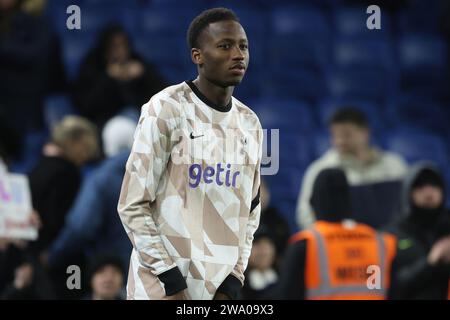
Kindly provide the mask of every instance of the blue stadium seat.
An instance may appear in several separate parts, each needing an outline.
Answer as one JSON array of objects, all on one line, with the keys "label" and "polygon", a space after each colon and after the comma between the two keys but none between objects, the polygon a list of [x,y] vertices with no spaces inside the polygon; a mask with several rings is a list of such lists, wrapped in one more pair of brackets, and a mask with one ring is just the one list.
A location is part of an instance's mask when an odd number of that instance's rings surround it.
[{"label": "blue stadium seat", "polygon": [[95,41],[95,34],[82,30],[77,30],[66,33],[62,39],[62,53],[65,69],[68,75],[69,79],[73,79],[76,75],[83,60],[93,46]]},{"label": "blue stadium seat", "polygon": [[183,68],[187,67],[191,67],[192,64],[189,51],[187,47],[185,36],[160,36],[142,34],[134,39],[135,48],[144,58],[161,66],[175,66]]},{"label": "blue stadium seat", "polygon": [[190,22],[197,12],[186,11],[174,9],[170,10],[150,8],[142,11],[137,18],[138,20],[138,28],[140,32],[150,37],[157,36],[161,37],[166,36],[170,37],[175,36],[185,37]]},{"label": "blue stadium seat", "polygon": [[293,34],[314,37],[329,37],[329,31],[330,33],[328,22],[322,11],[314,7],[302,6],[281,6],[275,9],[271,14],[272,28],[273,33],[278,36]]},{"label": "blue stadium seat", "polygon": [[325,65],[329,62],[329,51],[330,32],[328,22],[324,14],[319,10],[313,7],[307,7],[289,6],[275,9],[271,15],[272,35],[269,39],[269,55],[268,60],[270,65],[278,69],[285,68],[283,69],[299,66],[312,66],[317,67]]},{"label": "blue stadium seat", "polygon": [[280,145],[279,149],[280,155],[280,167],[293,166],[303,170],[313,161],[312,149],[311,134],[304,133],[302,134],[289,134],[288,132],[280,130]]},{"label": "blue stadium seat", "polygon": [[448,152],[446,144],[440,136],[428,133],[424,131],[412,130],[409,128],[399,129],[386,135],[386,143],[387,149],[392,151],[397,152],[405,157],[410,164],[419,161],[428,160],[433,161],[436,165],[442,169],[445,169],[448,162]]},{"label": "blue stadium seat", "polygon": [[314,132],[311,134],[312,146],[312,160],[314,161],[321,157],[331,146],[330,135],[329,131],[324,129],[325,130],[318,130]]},{"label": "blue stadium seat", "polygon": [[366,25],[367,20],[369,16],[366,12],[368,6],[362,6],[346,7],[340,6],[333,12],[334,28],[338,36],[344,36],[348,37],[369,39],[372,38],[382,38],[387,39],[391,33],[391,22],[387,13],[381,13],[381,29],[369,30]]},{"label": "blue stadium seat", "polygon": [[398,85],[395,78],[388,78],[383,71],[378,68],[367,68],[363,69],[345,68],[340,68],[328,74],[327,81],[331,96],[334,99],[351,99],[377,101],[383,102],[386,98],[391,96],[396,92]]},{"label": "blue stadium seat", "polygon": [[295,99],[306,100],[310,102],[314,102],[325,94],[327,93],[326,84],[322,71],[311,68],[300,68],[292,69],[281,68],[279,69],[272,69],[267,77],[267,79],[263,84],[263,90],[267,95],[271,95],[275,97],[285,97]]},{"label": "blue stadium seat", "polygon": [[410,88],[419,88],[424,92],[430,92],[432,96],[442,93],[446,89],[445,84],[447,65],[447,57],[448,51],[446,43],[439,37],[431,35],[408,35],[400,39],[398,46],[399,58],[399,63],[402,75],[402,86],[407,89]]},{"label": "blue stadium seat", "polygon": [[407,125],[413,126],[433,131],[442,134],[446,132],[448,128],[448,115],[443,105],[434,99],[425,98],[412,94],[411,95],[405,94],[392,99],[388,104],[386,110],[387,116],[392,126]]},{"label": "blue stadium seat", "polygon": [[399,40],[399,58],[401,66],[405,71],[412,71],[417,68],[426,68],[437,69],[444,68],[447,64],[447,47],[443,39],[436,36],[430,35],[425,36],[421,35],[408,35]]},{"label": "blue stadium seat", "polygon": [[380,39],[360,39],[356,40],[351,38],[338,38],[335,43],[333,52],[334,54],[335,64],[339,67],[374,67],[392,70],[395,66],[393,49],[390,42]]},{"label": "blue stadium seat", "polygon": [[293,100],[273,99],[269,97],[264,97],[259,101],[254,103],[253,107],[259,118],[263,127],[269,129],[280,129],[280,135],[284,132],[308,132],[313,128],[314,124],[310,105],[301,101]]},{"label": "blue stadium seat", "polygon": [[418,33],[430,35],[439,33],[440,4],[439,1],[434,1],[410,0],[408,6],[402,10],[397,15],[397,28],[400,34],[405,34]]},{"label": "blue stadium seat", "polygon": [[52,95],[46,97],[44,101],[44,117],[47,128],[50,129],[57,123],[63,119],[67,115],[77,114],[76,113],[75,109],[69,96],[65,95]]}]

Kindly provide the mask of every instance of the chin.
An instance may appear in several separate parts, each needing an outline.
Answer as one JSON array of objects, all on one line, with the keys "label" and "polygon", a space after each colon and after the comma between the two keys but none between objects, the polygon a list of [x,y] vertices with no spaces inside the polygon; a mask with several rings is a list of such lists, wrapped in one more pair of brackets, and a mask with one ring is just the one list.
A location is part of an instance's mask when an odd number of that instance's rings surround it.
[{"label": "chin", "polygon": [[225,82],[225,85],[226,87],[231,86],[236,86],[240,84],[241,83],[243,78],[238,78],[236,79],[232,79],[228,81]]}]

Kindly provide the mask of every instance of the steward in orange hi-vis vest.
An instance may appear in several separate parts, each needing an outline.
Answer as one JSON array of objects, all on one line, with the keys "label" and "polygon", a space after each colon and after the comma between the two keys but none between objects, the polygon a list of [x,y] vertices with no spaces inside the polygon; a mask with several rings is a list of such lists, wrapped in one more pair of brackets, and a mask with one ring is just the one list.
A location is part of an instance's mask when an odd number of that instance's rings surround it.
[{"label": "steward in orange hi-vis vest", "polygon": [[310,202],[314,209],[317,220],[310,229],[306,229],[292,236],[289,247],[285,255],[283,268],[280,273],[279,293],[282,299],[386,299],[390,281],[390,271],[396,248],[396,240],[394,236],[378,232],[369,226],[351,220],[351,207],[349,187],[344,172],[339,169],[325,169],[318,174],[313,186],[313,191]]},{"label": "steward in orange hi-vis vest", "polygon": [[305,271],[305,286],[307,299],[347,299],[376,300],[385,299],[387,289],[390,283],[390,268],[395,253],[396,243],[395,238],[391,235],[379,233],[367,225],[359,224],[349,227],[342,223],[333,223],[318,221],[313,225],[312,229],[300,232],[293,236],[291,241],[307,240],[307,248]]}]

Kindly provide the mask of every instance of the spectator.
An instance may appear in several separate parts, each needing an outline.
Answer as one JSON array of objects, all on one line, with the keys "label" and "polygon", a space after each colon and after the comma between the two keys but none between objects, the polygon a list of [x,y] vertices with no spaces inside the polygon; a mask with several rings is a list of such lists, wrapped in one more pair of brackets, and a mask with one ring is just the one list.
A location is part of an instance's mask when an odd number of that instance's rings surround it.
[{"label": "spectator", "polygon": [[124,271],[122,263],[121,265],[121,260],[113,256],[99,256],[94,262],[92,267],[90,280],[91,292],[85,299],[88,300],[124,300],[123,290],[124,288]]},{"label": "spectator", "polygon": [[390,299],[448,299],[450,272],[450,214],[444,207],[445,201],[445,187],[442,175],[430,164],[420,164],[415,166],[405,180],[404,189],[404,216],[392,226],[391,230],[397,235],[398,241],[397,254],[393,264],[392,287],[390,291]]},{"label": "spectator", "polygon": [[261,212],[260,225],[269,228],[271,231],[274,243],[276,247],[277,259],[277,264],[278,266],[287,245],[290,234],[290,229],[288,224],[284,218],[280,214],[275,207],[270,205],[270,191],[265,180],[262,178],[260,189]]},{"label": "spectator", "polygon": [[[286,254],[280,280],[279,287],[281,298],[286,299],[368,299],[386,299],[386,291],[389,287],[389,277],[391,264],[395,253],[395,238],[391,235],[381,234],[367,225],[356,222],[352,219],[349,187],[344,173],[341,169],[331,168],[320,172],[315,180],[310,201],[318,220],[309,229],[302,231],[292,237],[292,244]],[[380,282],[372,289],[367,286],[369,278],[368,269],[372,264],[380,267]]]},{"label": "spectator", "polygon": [[82,118],[75,116],[67,116],[54,129],[52,133],[52,141],[44,148],[44,155],[36,166],[29,175],[30,185],[34,207],[40,213],[43,225],[39,233],[39,238],[34,244],[34,248],[39,251],[46,250],[51,243],[55,238],[62,227],[66,213],[72,204],[80,186],[81,178],[79,168],[98,153],[97,133],[94,125]]},{"label": "spectator", "polygon": [[267,227],[261,224],[255,234],[251,254],[249,258],[248,268],[246,271],[246,280],[243,289],[243,299],[248,300],[253,300],[268,299],[272,297],[274,288],[278,278],[276,267],[276,262],[277,252],[273,236]]},{"label": "spectator", "polygon": [[42,109],[43,98],[50,91],[59,91],[64,89],[65,77],[62,66],[59,44],[56,37],[51,31],[43,17],[30,15],[22,10],[23,1],[17,0],[0,0],[0,73],[2,77],[0,84],[0,108],[3,108],[10,125],[20,133],[35,130],[41,130],[43,126]]},{"label": "spectator", "polygon": [[104,149],[108,159],[86,178],[76,200],[67,217],[64,228],[49,249],[49,266],[67,266],[65,258],[78,251],[83,251],[89,258],[102,253],[115,253],[121,260],[124,266],[128,265],[131,252],[131,245],[117,214],[117,205],[126,164],[131,148],[138,116],[136,113],[136,119],[132,119],[122,116],[117,116],[108,121],[102,133]]},{"label": "spectator", "polygon": [[132,106],[138,109],[153,95],[162,89],[165,85],[161,77],[151,64],[147,63],[134,52],[131,41],[123,28],[117,25],[109,25],[101,32],[96,45],[86,58],[82,65],[77,78],[74,84],[73,93],[74,100],[82,115],[91,120],[101,129],[106,122],[123,108],[128,106]]},{"label": "spectator", "polygon": [[[31,251],[44,261],[49,247],[56,238],[63,226],[66,215],[73,203],[79,189],[81,180],[80,167],[98,154],[98,140],[95,126],[87,120],[77,116],[67,116],[59,124],[55,126],[52,132],[52,141],[45,146],[44,155],[29,175],[30,186],[34,208],[39,212],[43,224],[37,240],[31,243]],[[52,270],[51,274],[54,280],[59,295],[66,291],[65,282],[66,272],[62,270]],[[78,257],[75,262],[79,263]]]},{"label": "spectator", "polygon": [[[9,300],[32,300],[51,299],[55,297],[50,281],[34,257],[27,252],[28,242],[20,239],[16,239],[0,238],[0,299]],[[33,211],[30,216],[30,223],[39,229],[41,225],[40,218],[36,211]]]},{"label": "spectator", "polygon": [[357,109],[349,108],[337,110],[330,122],[331,139],[333,147],[320,158],[312,163],[307,169],[304,176],[297,206],[297,220],[301,228],[308,228],[315,220],[314,213],[309,202],[314,181],[319,172],[326,168],[338,167],[344,170],[348,181],[351,187],[353,212],[358,213],[357,220],[375,227],[385,226],[393,214],[398,212],[401,184],[401,180],[406,172],[407,166],[403,159],[398,155],[370,146],[370,129],[365,115]]}]

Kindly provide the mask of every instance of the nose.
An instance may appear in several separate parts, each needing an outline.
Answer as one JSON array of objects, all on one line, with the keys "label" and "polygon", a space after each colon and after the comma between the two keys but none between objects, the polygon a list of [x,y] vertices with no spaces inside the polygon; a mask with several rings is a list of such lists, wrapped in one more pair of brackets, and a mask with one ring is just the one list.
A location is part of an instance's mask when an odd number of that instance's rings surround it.
[{"label": "nose", "polygon": [[236,45],[235,48],[235,50],[233,50],[233,60],[241,61],[245,59],[245,54],[239,47],[239,45]]}]

